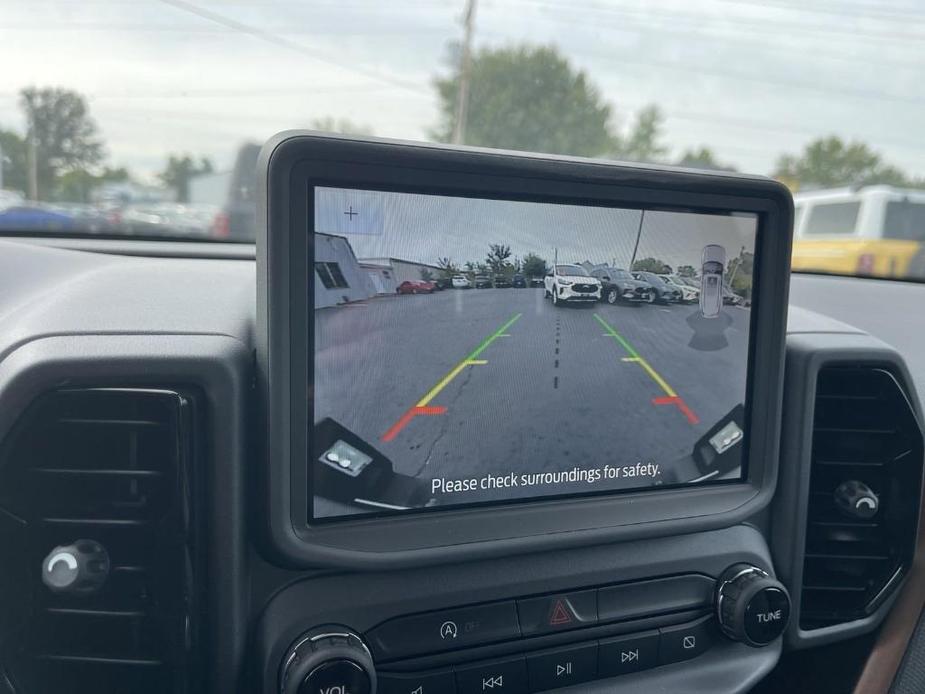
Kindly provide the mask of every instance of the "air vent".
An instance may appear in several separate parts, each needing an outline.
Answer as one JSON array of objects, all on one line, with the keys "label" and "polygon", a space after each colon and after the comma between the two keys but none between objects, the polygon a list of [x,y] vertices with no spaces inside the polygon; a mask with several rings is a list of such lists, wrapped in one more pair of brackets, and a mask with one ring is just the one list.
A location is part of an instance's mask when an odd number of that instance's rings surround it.
[{"label": "air vent", "polygon": [[[912,561],[920,503],[923,456],[922,432],[914,411],[901,385],[889,370],[873,367],[828,367],[818,373],[813,427],[811,469],[800,622],[803,631],[861,619],[872,613],[896,587]],[[872,501],[861,501],[855,492],[852,503],[836,502],[836,490],[871,490],[878,509],[871,515]]]},{"label": "air vent", "polygon": [[[5,568],[16,569],[0,600],[0,614],[10,619],[0,630],[0,681],[5,670],[17,694],[68,692],[159,694],[191,691],[190,665],[196,638],[191,631],[195,586],[190,510],[192,456],[192,399],[175,391],[126,389],[61,390],[40,398],[26,413],[0,452],[0,538]],[[107,549],[112,569],[101,589],[89,595],[53,593],[42,583],[43,558],[54,548],[80,539],[92,539]]]}]

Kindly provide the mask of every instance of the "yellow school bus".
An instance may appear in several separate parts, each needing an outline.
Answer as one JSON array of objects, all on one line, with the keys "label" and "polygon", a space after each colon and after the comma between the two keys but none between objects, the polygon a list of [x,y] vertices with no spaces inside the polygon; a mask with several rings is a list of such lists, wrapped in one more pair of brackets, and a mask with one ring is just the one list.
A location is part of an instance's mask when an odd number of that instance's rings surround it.
[{"label": "yellow school bus", "polygon": [[817,271],[853,275],[866,275],[894,278],[925,278],[925,191],[880,186],[815,191],[795,194],[794,242],[792,265],[794,271]]}]

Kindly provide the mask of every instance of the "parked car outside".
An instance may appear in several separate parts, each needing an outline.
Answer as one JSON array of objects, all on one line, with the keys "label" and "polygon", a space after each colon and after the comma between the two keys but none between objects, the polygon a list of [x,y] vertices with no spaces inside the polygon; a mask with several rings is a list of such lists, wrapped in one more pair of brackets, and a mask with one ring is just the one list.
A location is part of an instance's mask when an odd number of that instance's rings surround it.
[{"label": "parked car outside", "polygon": [[395,291],[399,294],[411,294],[432,293],[437,290],[434,282],[419,280],[406,280],[399,285]]},{"label": "parked car outside", "polygon": [[634,278],[646,282],[652,289],[654,293],[654,297],[653,302],[662,304],[675,303],[680,303],[682,299],[682,290],[655,273],[644,271],[632,273]]},{"label": "parked car outside", "polygon": [[511,285],[515,288],[526,288],[527,284],[525,276],[519,273],[514,275],[513,274]]},{"label": "parked car outside", "polygon": [[477,275],[474,279],[474,286],[476,289],[491,288],[493,286],[491,277],[484,275]]},{"label": "parked car outside", "polygon": [[610,267],[594,269],[590,274],[600,280],[602,284],[602,295],[601,300],[613,305],[619,302],[638,303],[652,303],[655,299],[655,294],[651,287],[646,282],[635,279],[626,269]]},{"label": "parked car outside", "polygon": [[563,303],[581,303],[600,302],[602,287],[600,280],[591,276],[582,266],[570,264],[556,264],[545,279],[545,296],[552,299],[554,306]]},{"label": "parked car outside", "polygon": [[454,289],[470,289],[472,285],[469,279],[461,275],[457,275],[452,278],[451,284]]},{"label": "parked car outside", "polygon": [[505,275],[501,274],[496,274],[494,277],[494,288],[511,288],[512,284],[511,279]]}]

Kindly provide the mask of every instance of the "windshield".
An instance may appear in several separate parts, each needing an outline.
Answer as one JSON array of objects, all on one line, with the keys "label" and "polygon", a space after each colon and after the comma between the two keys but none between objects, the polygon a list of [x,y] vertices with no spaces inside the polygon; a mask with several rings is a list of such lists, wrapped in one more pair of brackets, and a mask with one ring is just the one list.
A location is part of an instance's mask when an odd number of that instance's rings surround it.
[{"label": "windshield", "polygon": [[[255,167],[260,144],[278,131],[300,128],[771,175],[789,187],[798,198],[801,219],[793,253],[795,270],[925,279],[922,191],[925,187],[925,147],[921,139],[922,9],[906,2],[805,4],[793,0],[654,2],[535,0],[433,0],[417,3],[176,0],[67,2],[63,0],[4,0],[0,21],[0,233],[136,237],[253,242],[256,222]],[[626,258],[627,269],[674,272],[667,258]],[[730,252],[723,273],[750,266],[751,259]]]},{"label": "windshield", "polygon": [[580,266],[574,265],[556,265],[557,274],[567,276],[589,276],[589,273],[585,269]]}]

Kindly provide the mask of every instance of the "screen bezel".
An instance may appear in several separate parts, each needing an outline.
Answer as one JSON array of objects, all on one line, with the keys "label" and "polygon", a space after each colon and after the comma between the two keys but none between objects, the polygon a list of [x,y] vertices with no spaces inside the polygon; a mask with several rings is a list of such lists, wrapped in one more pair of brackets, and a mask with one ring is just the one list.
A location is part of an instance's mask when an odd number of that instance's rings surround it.
[{"label": "screen bezel", "polygon": [[[297,565],[318,564],[354,567],[389,567],[708,529],[736,522],[768,504],[776,477],[792,204],[788,190],[768,179],[585,160],[300,133],[279,135],[264,148],[260,223],[262,227],[258,241],[258,374],[265,434],[266,502],[270,547]],[[310,372],[313,361],[311,293],[315,186],[425,193],[443,195],[713,213],[756,213],[757,220],[755,284],[749,350],[746,468],[744,478],[702,485],[603,492],[587,495],[531,499],[387,516],[348,516],[316,523],[308,522],[311,503],[308,436],[311,401]]]}]

